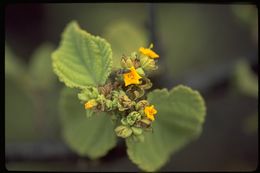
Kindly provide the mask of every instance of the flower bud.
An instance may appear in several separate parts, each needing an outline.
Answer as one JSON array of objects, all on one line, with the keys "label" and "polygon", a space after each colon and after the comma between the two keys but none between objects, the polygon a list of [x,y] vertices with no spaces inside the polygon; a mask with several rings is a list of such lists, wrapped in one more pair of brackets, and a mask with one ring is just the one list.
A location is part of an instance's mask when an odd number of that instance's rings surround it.
[{"label": "flower bud", "polygon": [[105,104],[107,111],[109,111],[113,109],[114,107],[113,106],[113,102],[111,100],[107,99],[105,99]]},{"label": "flower bud", "polygon": [[105,96],[109,95],[113,89],[113,85],[110,81],[109,83],[103,86],[98,87],[99,92]]},{"label": "flower bud", "polygon": [[132,61],[135,61],[137,58],[137,53],[136,52],[132,52],[130,57]]},{"label": "flower bud", "polygon": [[126,91],[126,93],[129,97],[130,99],[135,100],[143,96],[144,94],[144,90],[138,85],[132,85],[128,87]]},{"label": "flower bud", "polygon": [[117,127],[116,127],[114,131],[115,131],[116,135],[123,138],[127,138],[127,137],[131,136],[132,132],[131,128],[130,128],[126,126],[121,125]]},{"label": "flower bud", "polygon": [[135,111],[131,112],[127,117],[127,123],[130,125],[132,125],[137,121],[141,119],[141,114],[139,112]]},{"label": "flower bud", "polygon": [[135,106],[136,110],[142,110],[147,106],[149,105],[149,102],[146,100],[142,100],[138,102]]},{"label": "flower bud", "polygon": [[150,89],[152,87],[152,83],[151,83],[150,79],[149,79],[145,77],[144,76],[141,80],[142,82],[139,86],[140,88],[145,89]]},{"label": "flower bud", "polygon": [[122,67],[127,69],[132,67],[133,66],[134,66],[132,59],[128,57],[123,57],[121,60],[121,65]]},{"label": "flower bud", "polygon": [[85,103],[85,109],[91,109],[97,105],[97,103],[95,99],[92,99],[88,101]]},{"label": "flower bud", "polygon": [[140,59],[140,64],[143,69],[147,71],[157,70],[155,69],[159,68],[155,65],[155,60],[150,58],[147,56],[141,56]]},{"label": "flower bud", "polygon": [[124,117],[121,119],[121,123],[124,125],[128,125],[127,119],[128,118]]},{"label": "flower bud", "polygon": [[98,88],[93,87],[89,87],[81,91],[78,95],[79,101],[80,99],[83,103],[84,102],[86,101],[97,97],[99,93],[97,89]]},{"label": "flower bud", "polygon": [[145,73],[141,67],[140,67],[136,69],[137,73],[142,76],[145,76]]},{"label": "flower bud", "polygon": [[152,121],[148,120],[150,119],[145,118],[141,119],[141,120],[136,122],[136,125],[137,127],[148,128],[151,126]]},{"label": "flower bud", "polygon": [[118,98],[118,107],[119,111],[123,111],[128,109],[134,105],[134,102],[130,100],[128,96],[122,91],[120,91]]},{"label": "flower bud", "polygon": [[131,127],[132,130],[134,135],[141,135],[143,130],[142,129],[142,128],[135,127]]},{"label": "flower bud", "polygon": [[106,100],[104,95],[102,94],[98,95],[98,98],[96,99],[98,103],[97,109],[103,111],[105,111],[106,105]]},{"label": "flower bud", "polygon": [[127,68],[132,68],[130,67],[134,66],[133,61],[129,58],[127,59],[126,60],[126,64]]}]

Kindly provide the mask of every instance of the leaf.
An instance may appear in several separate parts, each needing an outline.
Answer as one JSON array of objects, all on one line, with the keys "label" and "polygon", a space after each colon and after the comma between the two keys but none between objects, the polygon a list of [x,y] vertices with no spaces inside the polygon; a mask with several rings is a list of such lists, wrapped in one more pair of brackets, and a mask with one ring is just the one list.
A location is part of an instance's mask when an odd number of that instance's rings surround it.
[{"label": "leaf", "polygon": [[51,64],[51,53],[52,53],[54,49],[53,45],[49,44],[50,43],[46,43],[44,44],[43,44],[38,48],[34,51],[29,67],[29,72],[31,76],[33,86],[38,89],[46,89],[50,88],[54,86],[56,77],[53,72]]},{"label": "leaf", "polygon": [[68,145],[77,153],[82,156],[87,156],[91,158],[91,159],[95,159],[105,155],[108,151],[116,145],[116,137],[114,132],[114,128],[110,119],[109,115],[104,113],[95,114],[90,118],[86,118],[84,107],[84,105],[81,105],[77,97],[77,90],[70,89],[66,87],[62,92],[60,99],[60,110],[63,129],[63,136]]},{"label": "leaf", "polygon": [[124,21],[119,21],[111,23],[107,28],[106,28],[104,33],[103,36],[108,40],[112,47],[113,51],[113,57],[114,61],[113,66],[115,68],[119,68],[120,66],[120,61],[123,54],[126,55],[130,55],[131,52],[136,51],[142,46],[144,47],[148,46],[147,43],[148,45],[147,35],[143,28],[139,27],[133,23],[131,23]]},{"label": "leaf", "polygon": [[68,24],[64,31],[62,35],[62,40],[58,49],[52,54],[53,62],[53,66],[54,72],[58,75],[59,79],[65,83],[68,87],[75,88],[79,88],[83,89],[87,86],[95,86],[104,84],[111,71],[112,61],[112,51],[110,45],[103,39],[97,36],[94,36],[81,29],[77,23],[74,21]]},{"label": "leaf", "polygon": [[127,152],[130,158],[134,163],[138,165],[140,169],[147,171],[155,171],[162,167],[169,159],[170,155],[182,148],[188,143],[200,135],[205,116],[206,108],[203,100],[199,93],[183,85],[180,85],[172,89],[169,93],[166,89],[158,90],[158,89],[148,94],[148,99],[155,107],[158,111],[155,121],[153,123],[153,133],[149,132],[144,132],[144,142],[137,143],[131,138],[127,139],[126,142],[128,148]]}]

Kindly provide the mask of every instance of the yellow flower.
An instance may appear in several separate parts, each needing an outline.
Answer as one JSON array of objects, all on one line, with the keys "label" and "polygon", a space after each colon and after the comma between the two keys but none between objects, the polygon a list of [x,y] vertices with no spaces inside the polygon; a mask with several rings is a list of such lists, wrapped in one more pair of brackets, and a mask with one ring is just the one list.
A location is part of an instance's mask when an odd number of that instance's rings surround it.
[{"label": "yellow flower", "polygon": [[130,72],[123,74],[125,85],[126,86],[130,85],[131,84],[140,84],[140,83],[139,79],[143,78],[138,74],[133,66],[130,68]]},{"label": "yellow flower", "polygon": [[96,102],[93,98],[92,100],[90,100],[86,103],[85,104],[85,109],[90,109],[98,104]]},{"label": "yellow flower", "polygon": [[157,111],[152,104],[151,106],[149,106],[145,107],[144,111],[146,115],[150,120],[154,121],[154,114],[158,113],[157,112]]},{"label": "yellow flower", "polygon": [[159,58],[159,55],[157,54],[153,51],[151,49],[152,46],[149,47],[151,48],[142,48],[144,47],[139,48],[139,51],[143,54],[150,57],[151,58]]}]

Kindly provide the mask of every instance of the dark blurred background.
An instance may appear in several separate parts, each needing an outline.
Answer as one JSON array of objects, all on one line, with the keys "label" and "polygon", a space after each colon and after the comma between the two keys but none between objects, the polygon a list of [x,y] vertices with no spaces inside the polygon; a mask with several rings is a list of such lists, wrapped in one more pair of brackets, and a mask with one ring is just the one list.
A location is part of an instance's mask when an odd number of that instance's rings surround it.
[{"label": "dark blurred background", "polygon": [[194,141],[172,156],[168,163],[160,171],[242,171],[255,170],[258,165],[258,34],[258,13],[256,5],[248,4],[234,4],[230,5],[204,4],[158,3],[154,4],[144,3],[131,3],[37,4],[30,4],[7,4],[5,8],[5,109],[5,138],[6,166],[8,170],[79,171],[138,171],[138,169],[127,157],[124,143],[119,141],[118,146],[110,151],[108,155],[96,161],[91,161],[87,158],[79,157],[71,151],[62,140],[58,114],[58,105],[59,91],[63,86],[52,72],[50,59],[46,59],[59,44],[61,33],[68,22],[76,19],[82,28],[93,34],[102,36],[111,43],[116,66],[120,56],[136,50],[141,46],[149,47],[150,42],[154,43],[154,49],[160,55],[159,66],[159,71],[151,76],[155,88],[171,88],[178,84],[184,84],[200,91],[206,102],[207,108],[207,115],[202,134],[199,139]]}]

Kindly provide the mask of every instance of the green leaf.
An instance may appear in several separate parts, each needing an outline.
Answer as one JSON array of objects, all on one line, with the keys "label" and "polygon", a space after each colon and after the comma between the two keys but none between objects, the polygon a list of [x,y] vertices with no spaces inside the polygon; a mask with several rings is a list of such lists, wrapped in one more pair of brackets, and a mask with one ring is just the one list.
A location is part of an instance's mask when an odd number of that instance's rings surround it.
[{"label": "green leaf", "polygon": [[122,55],[129,55],[134,51],[138,51],[138,50],[141,46],[146,47],[148,43],[147,33],[145,32],[143,28],[139,27],[135,24],[130,22],[131,23],[124,21],[118,21],[112,23],[107,27],[106,28],[104,33],[103,36],[108,40],[112,47],[113,51],[113,56],[114,62],[113,64],[114,68],[119,68]]},{"label": "green leaf", "polygon": [[157,112],[155,120],[152,125],[153,129],[153,133],[149,132],[144,132],[144,142],[135,142],[132,137],[126,140],[127,148],[128,146],[127,152],[131,160],[136,164],[142,169],[146,171],[153,171],[157,170],[163,166],[168,160],[171,154],[172,154],[186,145],[186,144],[200,135],[205,116],[206,111],[205,104],[202,98],[198,92],[193,90],[188,87],[180,85],[172,89],[169,93],[166,89],[158,90],[158,89],[148,94],[148,99],[150,103],[154,105],[158,112]]},{"label": "green leaf", "polygon": [[54,86],[56,77],[53,72],[51,64],[51,53],[52,53],[54,49],[53,45],[49,44],[50,43],[45,43],[35,50],[32,56],[32,59],[29,66],[29,72],[31,76],[32,82],[32,84],[35,88],[46,89],[50,88]]},{"label": "green leaf", "polygon": [[108,151],[116,145],[116,137],[114,131],[114,127],[111,120],[109,115],[105,113],[95,114],[91,118],[86,118],[84,107],[79,101],[77,97],[78,91],[73,89],[65,88],[62,92],[60,99],[60,110],[63,129],[63,136],[65,140],[72,150],[73,150],[80,155],[90,157],[91,159],[95,159],[105,155]]},{"label": "green leaf", "polygon": [[250,68],[250,65],[246,61],[241,59],[241,60],[238,61],[235,67],[234,78],[234,82],[237,88],[243,93],[249,96],[255,97],[258,98],[258,77],[253,72]]},{"label": "green leaf", "polygon": [[68,87],[74,88],[80,88],[82,89],[88,86],[95,86],[104,84],[111,71],[112,61],[112,51],[110,46],[108,42],[98,36],[94,36],[81,29],[77,23],[74,21],[68,24],[64,31],[62,35],[62,40],[59,47],[52,55],[54,72],[58,75],[60,80],[64,82]]}]

